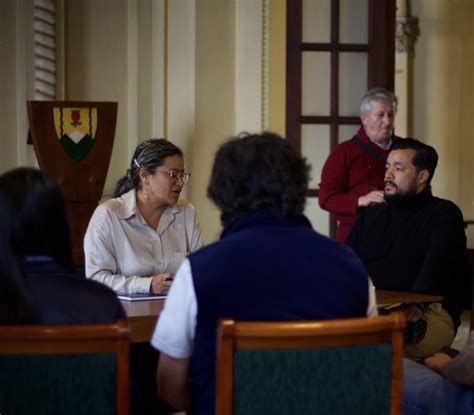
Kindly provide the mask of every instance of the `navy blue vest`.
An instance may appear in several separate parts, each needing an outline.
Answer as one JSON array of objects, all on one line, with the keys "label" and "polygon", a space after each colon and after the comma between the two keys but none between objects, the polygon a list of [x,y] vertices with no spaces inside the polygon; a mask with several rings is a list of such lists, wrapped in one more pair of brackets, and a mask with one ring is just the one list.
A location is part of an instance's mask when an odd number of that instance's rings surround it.
[{"label": "navy blue vest", "polygon": [[362,264],[350,250],[315,232],[305,217],[289,220],[284,215],[266,210],[257,210],[242,215],[225,229],[220,240],[189,256],[198,308],[194,348],[190,371],[193,414],[214,414],[215,380],[215,349],[216,327],[219,317],[229,317],[239,320],[295,320],[326,319],[366,315],[368,303],[368,281],[367,272]]}]

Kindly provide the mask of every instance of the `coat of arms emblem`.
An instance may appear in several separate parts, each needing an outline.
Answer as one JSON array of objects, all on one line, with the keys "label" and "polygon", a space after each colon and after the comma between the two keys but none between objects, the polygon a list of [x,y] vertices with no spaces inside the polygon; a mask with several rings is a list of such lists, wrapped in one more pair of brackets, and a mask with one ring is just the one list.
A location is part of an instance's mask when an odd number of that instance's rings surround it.
[{"label": "coat of arms emblem", "polygon": [[97,108],[72,108],[58,107],[53,110],[55,130],[60,143],[67,154],[73,159],[78,161],[83,159],[87,154],[93,145],[97,128]]}]

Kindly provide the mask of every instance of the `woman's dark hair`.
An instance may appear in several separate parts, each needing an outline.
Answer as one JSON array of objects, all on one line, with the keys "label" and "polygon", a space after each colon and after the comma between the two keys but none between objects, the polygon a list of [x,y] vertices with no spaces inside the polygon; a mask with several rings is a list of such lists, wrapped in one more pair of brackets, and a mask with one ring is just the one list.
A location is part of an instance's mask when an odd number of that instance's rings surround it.
[{"label": "woman's dark hair", "polygon": [[139,172],[141,167],[150,174],[153,174],[156,169],[164,164],[166,158],[171,156],[178,155],[183,156],[181,149],[180,149],[169,141],[162,138],[153,138],[145,141],[137,146],[131,160],[129,169],[127,170],[127,174],[118,180],[113,197],[118,197],[131,190],[140,188],[140,181]]},{"label": "woman's dark hair", "polygon": [[73,270],[68,226],[62,193],[54,181],[42,171],[31,168],[17,168],[0,176],[0,293],[1,305],[0,318],[1,322],[10,322],[17,323],[34,321],[36,317],[33,308],[28,304],[24,288],[25,282],[22,267],[25,256],[50,256],[54,261],[68,270]]},{"label": "woman's dark hair", "polygon": [[221,223],[226,225],[243,213],[254,209],[268,208],[282,212],[289,217],[294,217],[302,214],[304,209],[309,179],[310,168],[305,159],[299,155],[287,141],[276,134],[266,132],[258,135],[242,134],[221,146],[216,155],[207,192],[209,197],[221,211]]},{"label": "woman's dark hair", "polygon": [[393,143],[391,150],[403,150],[408,149],[415,150],[415,154],[412,159],[412,164],[415,166],[417,173],[423,170],[428,170],[429,174],[427,185],[430,184],[437,166],[438,160],[438,154],[434,148],[414,138],[407,138],[403,139],[397,140]]}]

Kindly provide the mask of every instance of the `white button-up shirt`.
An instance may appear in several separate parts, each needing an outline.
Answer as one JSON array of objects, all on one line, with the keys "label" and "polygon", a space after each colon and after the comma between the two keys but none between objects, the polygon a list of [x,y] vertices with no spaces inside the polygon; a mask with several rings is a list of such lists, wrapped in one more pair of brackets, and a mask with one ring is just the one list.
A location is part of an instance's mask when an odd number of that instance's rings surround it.
[{"label": "white button-up shirt", "polygon": [[109,200],[97,207],[90,221],[84,240],[85,266],[86,276],[107,285],[118,292],[131,293],[149,293],[152,276],[164,272],[176,272],[187,254],[202,247],[201,231],[196,217],[194,208],[190,203],[180,200],[176,205],[167,207],[162,215],[157,229],[152,229],[145,221],[137,208],[135,190],[131,190],[120,197]]}]

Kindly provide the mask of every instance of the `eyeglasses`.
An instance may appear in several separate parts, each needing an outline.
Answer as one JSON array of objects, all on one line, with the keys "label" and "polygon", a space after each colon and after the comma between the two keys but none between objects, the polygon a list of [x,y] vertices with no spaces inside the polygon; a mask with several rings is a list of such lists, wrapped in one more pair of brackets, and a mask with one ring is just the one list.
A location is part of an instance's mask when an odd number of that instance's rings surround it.
[{"label": "eyeglasses", "polygon": [[156,170],[156,172],[160,172],[165,174],[168,175],[171,180],[176,181],[177,181],[179,177],[182,181],[185,185],[189,180],[191,173],[184,171],[173,170],[169,171],[160,170]]}]

